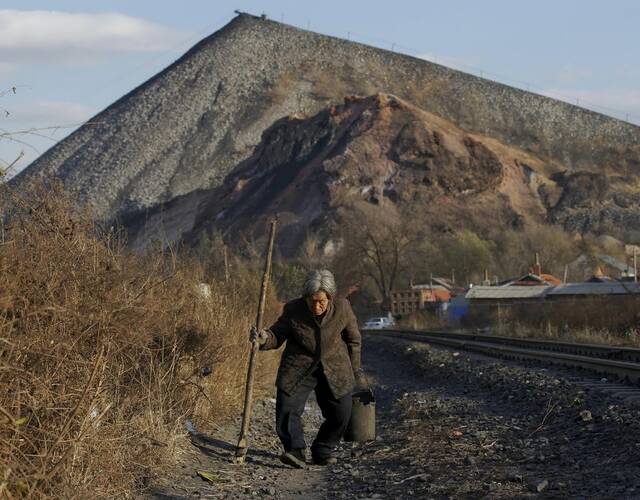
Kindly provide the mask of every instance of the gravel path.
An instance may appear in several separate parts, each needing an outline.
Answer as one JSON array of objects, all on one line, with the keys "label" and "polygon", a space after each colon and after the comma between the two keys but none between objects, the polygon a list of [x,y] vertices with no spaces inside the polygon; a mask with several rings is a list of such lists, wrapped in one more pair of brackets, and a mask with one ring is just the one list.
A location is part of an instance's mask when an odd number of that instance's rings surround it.
[{"label": "gravel path", "polygon": [[[600,388],[611,384],[540,366],[524,366],[404,341],[366,337],[363,364],[375,380],[379,440],[355,448],[347,442],[341,447],[339,465],[327,468],[312,466],[303,471],[287,468],[278,461],[280,447],[273,428],[274,400],[265,400],[257,403],[252,426],[252,448],[245,466],[230,464],[239,425],[237,421],[206,436],[196,436],[181,457],[179,465],[172,475],[154,483],[152,498],[303,498],[307,499],[337,498],[625,498],[640,498],[640,410]],[[305,414],[310,443],[321,417],[313,401]],[[217,475],[215,482],[206,482],[197,475],[196,470],[209,470]]]}]

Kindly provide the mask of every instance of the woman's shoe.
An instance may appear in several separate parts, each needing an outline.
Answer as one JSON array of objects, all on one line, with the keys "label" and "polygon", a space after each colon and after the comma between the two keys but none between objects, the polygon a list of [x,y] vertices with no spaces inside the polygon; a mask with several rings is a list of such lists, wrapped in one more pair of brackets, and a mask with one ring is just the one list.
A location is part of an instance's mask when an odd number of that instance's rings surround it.
[{"label": "woman's shoe", "polygon": [[301,469],[306,467],[306,460],[305,455],[303,449],[294,449],[289,451],[285,451],[280,457],[280,460],[284,463],[293,467]]}]

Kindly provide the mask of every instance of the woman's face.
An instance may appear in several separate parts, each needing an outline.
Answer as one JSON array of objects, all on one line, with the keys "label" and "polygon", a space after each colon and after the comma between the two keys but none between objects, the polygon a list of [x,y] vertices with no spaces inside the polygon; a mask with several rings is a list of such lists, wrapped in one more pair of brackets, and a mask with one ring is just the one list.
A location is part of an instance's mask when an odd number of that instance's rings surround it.
[{"label": "woman's face", "polygon": [[329,304],[329,298],[324,291],[319,291],[310,296],[306,297],[306,301],[309,308],[312,313],[316,316],[320,316],[326,311]]}]

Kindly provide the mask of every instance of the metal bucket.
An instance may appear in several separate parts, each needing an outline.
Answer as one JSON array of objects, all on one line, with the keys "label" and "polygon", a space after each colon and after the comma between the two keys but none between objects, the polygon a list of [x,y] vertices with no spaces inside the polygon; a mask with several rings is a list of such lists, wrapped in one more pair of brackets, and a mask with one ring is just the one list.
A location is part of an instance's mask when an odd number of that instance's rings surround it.
[{"label": "metal bucket", "polygon": [[363,442],[375,440],[376,436],[375,427],[375,399],[371,389],[365,389],[357,392],[352,395],[352,411],[350,420],[344,436],[345,441]]}]

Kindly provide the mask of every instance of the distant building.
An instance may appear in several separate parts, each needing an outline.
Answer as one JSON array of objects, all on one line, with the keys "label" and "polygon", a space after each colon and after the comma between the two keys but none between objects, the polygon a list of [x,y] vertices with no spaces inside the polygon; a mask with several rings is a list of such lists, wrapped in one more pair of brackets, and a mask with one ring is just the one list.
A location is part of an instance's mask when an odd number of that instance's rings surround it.
[{"label": "distant building", "polygon": [[633,278],[635,275],[634,266],[630,263],[623,262],[609,255],[602,254],[598,254],[596,257],[597,261],[603,266],[605,271],[612,274],[618,273],[619,278]]},{"label": "distant building", "polygon": [[430,280],[430,285],[422,285],[420,286],[440,285],[450,291],[454,291],[456,288],[456,286],[452,280],[450,279],[439,277],[432,277]]},{"label": "distant building", "polygon": [[621,296],[640,295],[640,283],[615,281],[609,281],[605,282],[567,283],[551,288],[546,295],[546,298],[550,300],[567,299],[572,298],[577,299],[595,297],[605,298],[615,296]]},{"label": "distant building", "polygon": [[483,305],[519,303],[531,301],[537,301],[544,298],[549,291],[554,287],[547,285],[535,285],[521,286],[503,285],[501,286],[475,286],[469,289],[465,297],[470,304],[479,303],[481,302]]},{"label": "distant building", "polygon": [[[596,269],[594,275],[584,283],[565,283],[554,276],[543,272],[536,256],[536,263],[526,275],[504,281],[492,286],[487,283],[481,286],[472,286],[464,295],[464,300],[457,308],[449,313],[449,323],[453,325],[465,324],[476,325],[487,325],[506,319],[515,319],[519,321],[530,321],[553,317],[554,313],[563,317],[567,316],[561,308],[568,304],[569,309],[580,304],[585,305],[587,310],[600,311],[606,307],[616,307],[624,313],[625,299],[640,300],[640,283],[635,283],[632,278],[624,276],[616,280],[607,275],[601,266]],[[629,267],[608,257],[609,267],[628,273]],[[583,314],[565,320],[575,322],[584,317]]]},{"label": "distant building", "polygon": [[609,276],[606,275],[600,266],[598,266],[595,271],[593,275],[585,282],[590,283],[602,283],[615,281],[614,279]]},{"label": "distant building", "polygon": [[502,286],[555,286],[560,284],[563,282],[551,274],[543,273],[537,254],[536,255],[536,263],[531,268],[529,273],[518,278],[509,279],[499,284]]},{"label": "distant building", "polygon": [[451,291],[445,286],[441,284],[421,284],[412,286],[408,289],[402,290],[396,290],[391,292],[391,313],[395,315],[407,314],[419,310],[434,308],[439,304],[450,301],[451,295]]},{"label": "distant building", "polygon": [[502,286],[553,286],[561,284],[561,280],[552,275],[543,273],[539,274],[534,273],[530,273],[521,277],[502,283]]}]

